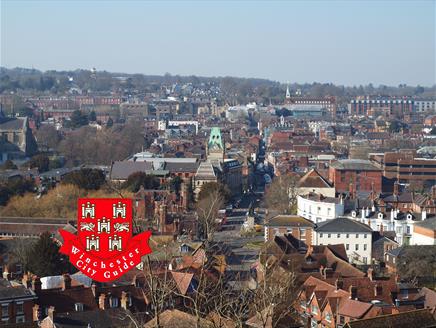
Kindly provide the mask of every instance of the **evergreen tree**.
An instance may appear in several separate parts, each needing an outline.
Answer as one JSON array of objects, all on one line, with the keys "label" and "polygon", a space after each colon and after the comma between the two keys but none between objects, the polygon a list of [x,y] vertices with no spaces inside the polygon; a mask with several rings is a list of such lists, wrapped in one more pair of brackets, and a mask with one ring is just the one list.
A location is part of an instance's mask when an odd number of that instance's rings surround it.
[{"label": "evergreen tree", "polygon": [[107,127],[110,128],[113,126],[113,121],[111,117],[110,116],[106,124]]},{"label": "evergreen tree", "polygon": [[142,186],[146,189],[156,189],[160,187],[160,183],[158,179],[155,177],[151,175],[147,175],[146,173],[142,172],[135,172],[130,175],[127,180],[124,184],[123,187],[133,192],[137,192],[140,188]]},{"label": "evergreen tree", "polygon": [[49,170],[50,161],[48,157],[47,156],[43,154],[38,154],[40,155],[36,155],[29,160],[28,164],[30,168],[37,168],[39,172],[45,172]]},{"label": "evergreen tree", "polygon": [[89,118],[89,121],[94,122],[97,120],[96,114],[94,110],[90,112],[89,116],[88,120]]},{"label": "evergreen tree", "polygon": [[94,169],[81,169],[67,174],[63,179],[62,183],[67,184],[72,184],[77,186],[82,189],[89,190],[98,190],[105,182],[105,176],[102,170]]},{"label": "evergreen tree", "polygon": [[49,232],[44,232],[38,240],[29,250],[28,262],[25,266],[25,270],[33,273],[40,277],[58,275],[71,271],[72,267],[67,258],[58,252],[60,248],[53,240]]}]

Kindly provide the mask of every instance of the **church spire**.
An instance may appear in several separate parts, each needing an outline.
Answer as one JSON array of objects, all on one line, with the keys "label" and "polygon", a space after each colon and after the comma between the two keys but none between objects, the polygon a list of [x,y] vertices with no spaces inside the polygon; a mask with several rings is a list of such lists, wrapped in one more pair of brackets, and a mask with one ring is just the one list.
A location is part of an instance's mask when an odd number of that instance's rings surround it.
[{"label": "church spire", "polygon": [[287,84],[286,95],[286,99],[290,99],[291,97],[289,87],[289,83]]}]

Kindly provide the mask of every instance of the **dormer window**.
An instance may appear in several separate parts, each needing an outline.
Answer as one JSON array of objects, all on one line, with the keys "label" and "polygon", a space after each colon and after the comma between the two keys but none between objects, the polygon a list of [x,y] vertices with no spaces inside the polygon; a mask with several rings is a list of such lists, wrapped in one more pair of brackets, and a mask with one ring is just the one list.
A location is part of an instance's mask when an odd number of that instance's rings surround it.
[{"label": "dormer window", "polygon": [[84,308],[83,303],[75,303],[75,311],[78,312],[82,312]]}]

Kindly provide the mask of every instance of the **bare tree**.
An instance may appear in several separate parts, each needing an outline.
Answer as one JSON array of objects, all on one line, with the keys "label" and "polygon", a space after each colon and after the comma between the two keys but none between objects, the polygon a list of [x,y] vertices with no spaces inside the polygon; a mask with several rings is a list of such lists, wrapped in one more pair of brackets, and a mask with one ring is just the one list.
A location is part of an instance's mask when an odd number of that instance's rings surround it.
[{"label": "bare tree", "polygon": [[253,293],[253,297],[251,303],[251,308],[253,316],[252,319],[256,321],[258,326],[272,328],[279,327],[284,320],[288,320],[294,313],[293,306],[297,289],[295,281],[296,277],[294,272],[285,269],[279,265],[274,265],[270,268],[266,267],[263,276],[260,280],[257,287]]},{"label": "bare tree", "polygon": [[197,209],[199,228],[203,235],[207,240],[211,240],[216,229],[218,225],[218,212],[224,205],[224,198],[222,194],[219,190],[213,190],[204,197],[198,200],[197,205]]},{"label": "bare tree", "polygon": [[298,177],[289,175],[275,177],[272,183],[269,187],[266,193],[265,201],[268,209],[271,210],[278,211],[282,214],[296,214],[297,193],[297,189]]}]

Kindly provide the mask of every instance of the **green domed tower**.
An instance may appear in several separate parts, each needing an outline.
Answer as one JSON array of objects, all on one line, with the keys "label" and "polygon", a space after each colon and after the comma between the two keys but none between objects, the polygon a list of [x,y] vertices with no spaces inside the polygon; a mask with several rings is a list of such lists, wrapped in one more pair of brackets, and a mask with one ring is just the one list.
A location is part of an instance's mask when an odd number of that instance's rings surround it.
[{"label": "green domed tower", "polygon": [[214,126],[211,130],[209,140],[207,146],[207,154],[208,160],[216,160],[223,161],[224,157],[224,144],[223,142],[221,133],[220,128]]}]

